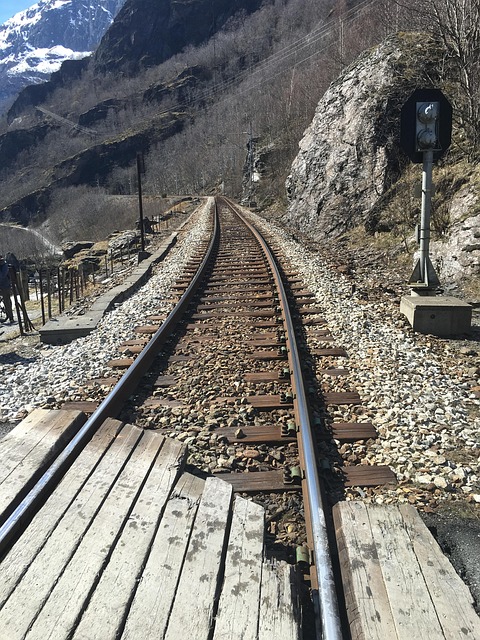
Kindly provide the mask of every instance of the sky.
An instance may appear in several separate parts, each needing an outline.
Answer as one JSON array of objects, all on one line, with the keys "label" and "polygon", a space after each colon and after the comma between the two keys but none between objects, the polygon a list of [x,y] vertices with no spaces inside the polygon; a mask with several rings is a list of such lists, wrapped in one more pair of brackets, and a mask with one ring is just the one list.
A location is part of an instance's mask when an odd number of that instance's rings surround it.
[{"label": "sky", "polygon": [[8,19],[17,13],[35,4],[39,0],[0,0],[0,24],[2,24]]}]

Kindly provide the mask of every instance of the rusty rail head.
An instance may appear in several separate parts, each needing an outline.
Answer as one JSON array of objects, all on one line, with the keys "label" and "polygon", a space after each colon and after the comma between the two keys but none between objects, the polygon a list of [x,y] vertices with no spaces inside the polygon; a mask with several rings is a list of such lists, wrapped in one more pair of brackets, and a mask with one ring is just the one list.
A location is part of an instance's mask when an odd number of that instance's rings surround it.
[{"label": "rusty rail head", "polygon": [[225,199],[225,203],[233,210],[254,234],[264,251],[278,290],[287,340],[288,358],[291,374],[291,381],[294,398],[294,408],[300,432],[299,442],[302,448],[301,455],[303,459],[307,492],[308,508],[310,515],[313,543],[314,563],[318,581],[318,592],[314,593],[314,603],[319,613],[321,629],[317,629],[318,638],[324,640],[342,640],[343,636],[342,632],[327,530],[325,512],[317,469],[315,449],[303,378],[301,363],[287,297],[278,266],[266,241],[254,226]]},{"label": "rusty rail head", "polygon": [[213,232],[205,257],[180,300],[150,341],[147,346],[128,369],[119,382],[80,429],[18,506],[0,527],[0,555],[3,555],[9,544],[15,537],[20,527],[32,518],[66,471],[106,418],[117,416],[126,400],[130,397],[149,368],[168,338],[173,332],[206,272],[219,241],[219,232],[218,210],[215,202]]}]

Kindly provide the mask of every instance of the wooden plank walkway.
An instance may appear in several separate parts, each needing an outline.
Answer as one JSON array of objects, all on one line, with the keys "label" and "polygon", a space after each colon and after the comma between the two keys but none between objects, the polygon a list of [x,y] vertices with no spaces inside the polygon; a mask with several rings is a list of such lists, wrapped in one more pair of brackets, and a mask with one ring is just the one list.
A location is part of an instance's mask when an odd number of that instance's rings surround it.
[{"label": "wooden plank walkway", "polygon": [[31,522],[27,530],[7,553],[0,563],[0,638],[11,640],[67,640],[148,640],[190,638],[197,640],[299,638],[299,618],[296,598],[294,569],[283,563],[271,566],[263,561],[264,508],[240,497],[234,497],[231,485],[216,477],[203,480],[183,471],[188,451],[181,443],[109,418],[93,437],[52,495]]},{"label": "wooden plank walkway", "polygon": [[29,416],[22,421],[0,441],[0,525],[11,514],[53,460],[62,446],[72,439],[86,420],[86,416],[78,411],[71,411],[35,409]]},{"label": "wooden plank walkway", "polygon": [[333,508],[341,570],[352,640],[410,640],[414,639],[443,640],[458,638],[476,640],[480,639],[480,620],[473,607],[473,599],[468,589],[457,574],[414,508],[410,505],[391,506],[367,505],[361,502],[352,501],[339,503]]}]

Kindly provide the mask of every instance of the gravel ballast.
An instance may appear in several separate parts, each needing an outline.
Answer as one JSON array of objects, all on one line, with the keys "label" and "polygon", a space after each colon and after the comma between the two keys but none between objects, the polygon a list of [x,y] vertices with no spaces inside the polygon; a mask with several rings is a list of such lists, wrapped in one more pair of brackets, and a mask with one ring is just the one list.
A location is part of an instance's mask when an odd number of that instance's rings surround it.
[{"label": "gravel ballast", "polygon": [[[362,407],[351,409],[336,408],[331,416],[336,420],[372,421],[380,437],[368,442],[336,445],[344,457],[354,464],[378,464],[391,466],[399,481],[397,486],[382,491],[354,489],[347,491],[346,498],[386,504],[409,502],[429,514],[431,527],[435,526],[435,510],[446,504],[463,504],[478,511],[480,500],[480,401],[472,390],[480,384],[480,359],[475,343],[466,344],[464,358],[458,359],[458,348],[450,341],[414,334],[400,313],[397,300],[364,297],[362,292],[368,282],[355,289],[350,278],[330,268],[318,253],[306,249],[280,229],[253,215],[261,228],[272,234],[316,298],[316,305],[321,306],[336,345],[347,350],[349,358],[337,363],[349,369],[348,383],[362,398]],[[20,421],[35,407],[55,407],[66,401],[83,398],[81,391],[85,381],[109,375],[107,361],[118,356],[118,344],[131,338],[133,327],[144,322],[149,313],[167,314],[171,307],[170,290],[206,233],[211,198],[194,215],[194,223],[146,284],[126,301],[106,315],[92,334],[65,346],[36,345],[22,353],[22,338],[17,339],[15,350],[4,349],[0,359],[0,429],[6,430]],[[480,566],[480,528],[470,562]],[[473,591],[480,600],[479,575],[470,578]]]}]

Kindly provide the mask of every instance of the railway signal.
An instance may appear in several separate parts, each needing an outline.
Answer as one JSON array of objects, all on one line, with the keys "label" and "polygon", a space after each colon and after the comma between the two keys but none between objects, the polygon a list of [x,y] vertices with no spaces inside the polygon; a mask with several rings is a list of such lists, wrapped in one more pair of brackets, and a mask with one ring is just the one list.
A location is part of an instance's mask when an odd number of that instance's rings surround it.
[{"label": "railway signal", "polygon": [[429,256],[431,199],[433,194],[432,175],[433,163],[443,155],[451,144],[452,114],[452,107],[442,92],[436,89],[416,89],[402,107],[400,140],[402,148],[413,162],[423,164],[421,195],[422,199],[420,226],[418,236],[420,248],[419,257],[409,281],[412,295],[401,297],[400,310],[408,319],[414,331],[441,336],[456,335],[468,332],[471,326],[471,306],[453,297],[437,295],[440,282]]},{"label": "railway signal", "polygon": [[416,89],[402,107],[401,116],[400,142],[403,149],[412,161],[416,163],[423,162],[421,222],[419,233],[420,256],[408,282],[416,292],[426,295],[433,294],[440,283],[429,256],[431,202],[432,194],[432,174],[433,162],[437,160],[445,153],[451,142],[452,116],[452,108],[449,102],[439,89]]}]

